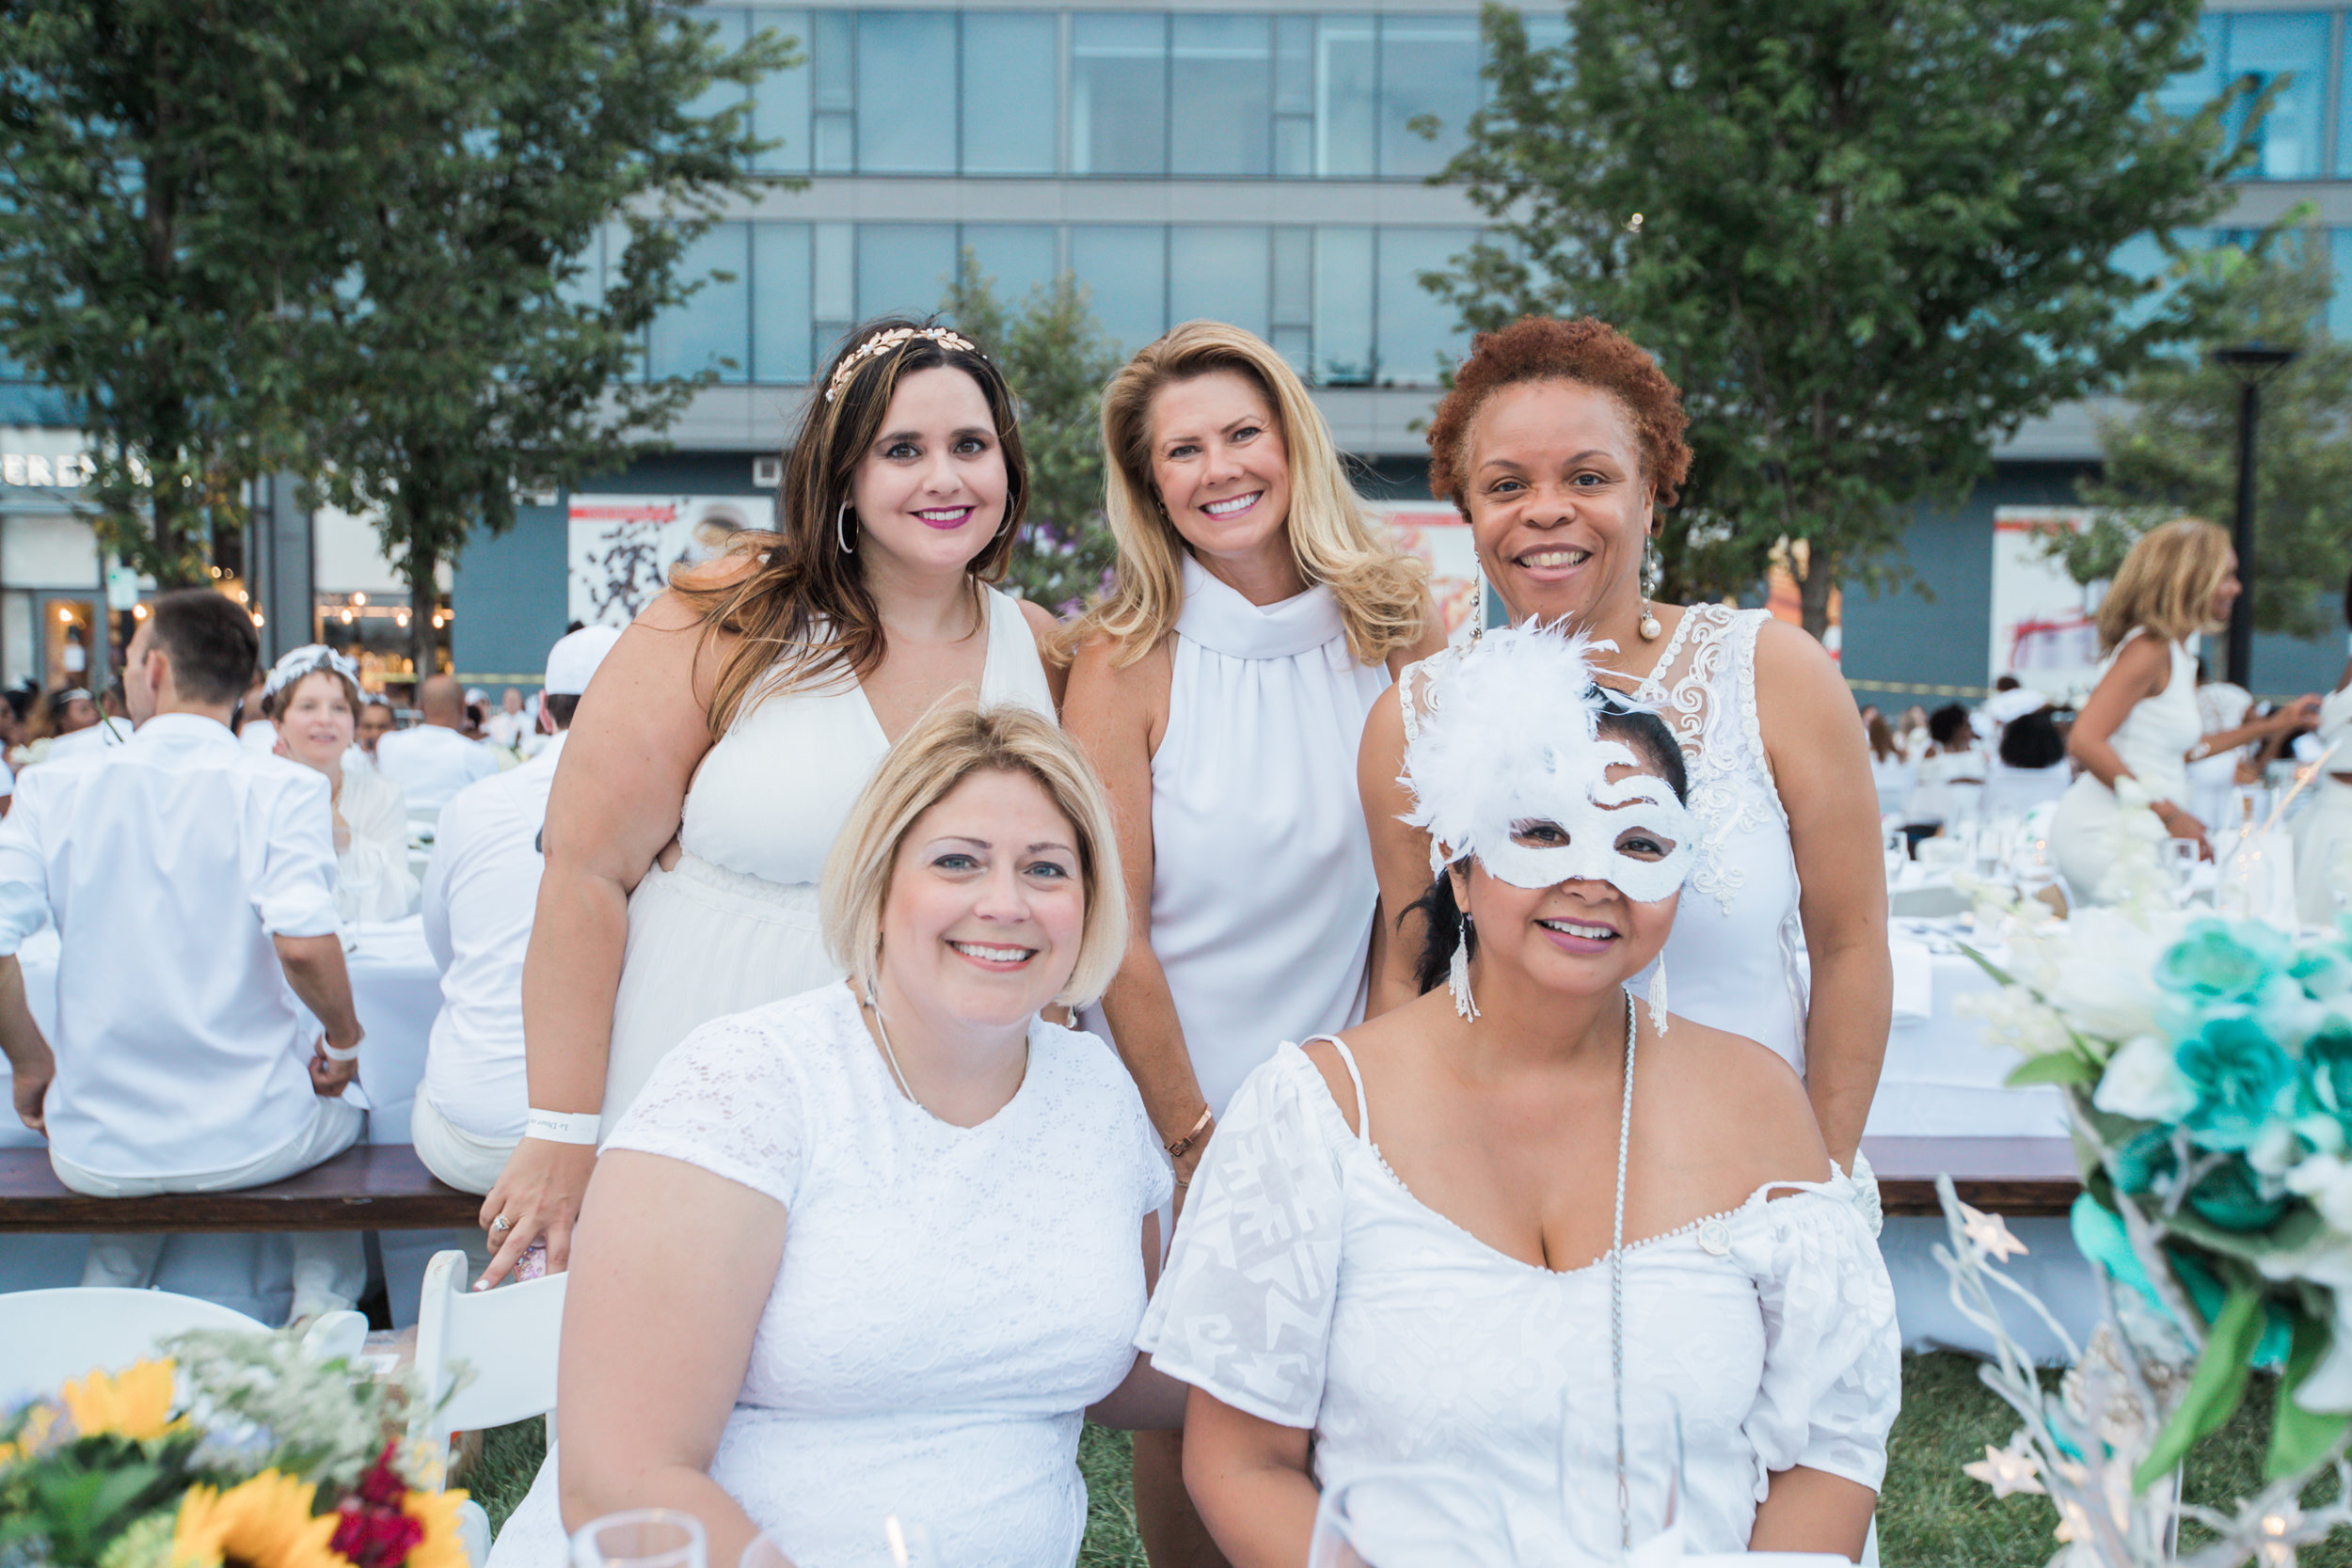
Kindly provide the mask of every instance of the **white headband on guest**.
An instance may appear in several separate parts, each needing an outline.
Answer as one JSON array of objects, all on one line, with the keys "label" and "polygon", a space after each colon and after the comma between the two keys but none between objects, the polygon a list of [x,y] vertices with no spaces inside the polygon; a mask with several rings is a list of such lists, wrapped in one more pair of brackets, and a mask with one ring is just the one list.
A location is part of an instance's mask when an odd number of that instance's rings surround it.
[{"label": "white headband on guest", "polygon": [[[1406,749],[1402,778],[1416,804],[1402,819],[1431,833],[1433,875],[1454,858],[1472,854],[1490,875],[1520,888],[1541,889],[1572,879],[1606,881],[1636,903],[1660,903],[1678,892],[1693,861],[1699,825],[1666,780],[1652,773],[1630,747],[1597,733],[1604,709],[1641,710],[1596,686],[1588,639],[1532,623],[1486,633],[1440,672],[1428,691],[1428,710]],[[1607,770],[1622,766],[1639,769],[1613,784]]]},{"label": "white headband on guest", "polygon": [[326,645],[314,643],[295,648],[283,655],[274,666],[264,687],[264,699],[273,698],[280,691],[317,671],[326,670],[345,677],[356,687],[358,683],[359,669],[349,657]]}]

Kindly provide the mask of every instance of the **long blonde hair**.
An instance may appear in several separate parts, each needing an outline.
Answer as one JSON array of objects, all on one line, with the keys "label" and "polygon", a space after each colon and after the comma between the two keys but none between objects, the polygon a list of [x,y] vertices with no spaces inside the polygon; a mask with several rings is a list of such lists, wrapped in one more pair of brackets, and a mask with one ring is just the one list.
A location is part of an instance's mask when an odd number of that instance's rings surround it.
[{"label": "long blonde hair", "polygon": [[2112,653],[2134,629],[2144,629],[2167,641],[2178,641],[2192,632],[2221,629],[2210,619],[2212,599],[2232,570],[2230,535],[2213,523],[2184,516],[2152,529],[2134,544],[2100,606],[2096,619],[2101,655]]},{"label": "long blonde hair", "polygon": [[1329,586],[1340,605],[1351,655],[1368,666],[1420,642],[1427,600],[1425,567],[1376,537],[1343,470],[1327,423],[1295,372],[1270,346],[1248,331],[1221,323],[1195,320],[1177,326],[1138,352],[1115,376],[1104,393],[1102,425],[1107,473],[1105,506],[1119,552],[1110,589],[1056,641],[1062,656],[1097,635],[1109,639],[1120,666],[1136,662],[1172,630],[1183,609],[1182,536],[1165,514],[1151,475],[1151,404],[1163,388],[1221,371],[1239,374],[1263,393],[1281,425],[1291,484],[1286,534],[1303,579]]},{"label": "long blonde hair", "polygon": [[1071,1006],[1091,1004],[1105,990],[1121,963],[1128,939],[1128,912],[1113,817],[1103,788],[1081,752],[1053,721],[1025,707],[1009,704],[979,707],[946,701],[922,718],[893,746],[851,809],[825,863],[820,886],[820,922],[828,953],[874,998],[882,958],[883,911],[900,847],[919,818],[966,779],[982,772],[1009,772],[1032,779],[1070,823],[1077,841],[1084,912],[1075,966],[1057,1001]]},{"label": "long blonde hair", "polygon": [[744,709],[773,694],[824,686],[843,673],[865,676],[882,661],[885,639],[879,610],[865,581],[863,557],[841,548],[857,466],[879,434],[898,384],[913,372],[942,366],[961,370],[977,384],[991,411],[1007,470],[1006,514],[994,536],[967,565],[976,607],[986,606],[981,586],[1003,578],[1025,511],[1028,482],[1013,397],[996,366],[960,337],[944,342],[909,319],[884,318],[866,324],[843,340],[826,371],[815,383],[787,450],[773,531],[743,531],[719,561],[673,572],[671,589],[702,617],[705,646],[724,633],[736,642],[721,658],[707,717],[707,733],[717,741]]}]

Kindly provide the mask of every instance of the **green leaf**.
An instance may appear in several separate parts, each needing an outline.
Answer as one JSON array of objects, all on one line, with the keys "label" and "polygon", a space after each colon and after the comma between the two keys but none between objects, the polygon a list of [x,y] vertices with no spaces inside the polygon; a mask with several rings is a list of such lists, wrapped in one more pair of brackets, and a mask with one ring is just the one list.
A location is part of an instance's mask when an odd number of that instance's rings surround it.
[{"label": "green leaf", "polygon": [[2030,1085],[2086,1085],[2095,1083],[2101,1073],[2098,1066],[2074,1051],[2065,1050],[2027,1058],[2008,1075],[2004,1083],[2012,1086]]},{"label": "green leaf", "polygon": [[2265,1480],[2275,1481],[2296,1475],[2323,1460],[2343,1441],[2352,1416],[2307,1412],[2293,1396],[2325,1355],[2333,1338],[2328,1320],[2296,1312],[2293,1316],[2292,1344],[2276,1402],[2273,1429],[2265,1465]]},{"label": "green leaf", "polygon": [[2207,1340],[2184,1398],[2157,1437],[2152,1450],[2136,1470],[2133,1482],[2135,1493],[2144,1490],[2179,1463],[2196,1442],[2218,1430],[2241,1402],[2248,1380],[2250,1355],[2264,1325],[2261,1291],[2242,1287],[2233,1291],[2208,1330]]}]

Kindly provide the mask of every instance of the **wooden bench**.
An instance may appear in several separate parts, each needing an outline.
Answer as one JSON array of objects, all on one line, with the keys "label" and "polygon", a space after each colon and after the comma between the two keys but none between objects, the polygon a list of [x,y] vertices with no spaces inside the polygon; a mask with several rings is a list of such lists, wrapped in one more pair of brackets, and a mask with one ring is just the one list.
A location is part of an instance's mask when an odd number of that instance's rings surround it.
[{"label": "wooden bench", "polygon": [[1894,1217],[1941,1214],[1934,1178],[1949,1173],[1960,1200],[1981,1211],[2012,1218],[2065,1215],[2083,1188],[2070,1138],[1906,1137],[1865,1137],[1862,1147],[1877,1174],[1884,1213]]},{"label": "wooden bench", "polygon": [[56,1180],[44,1148],[0,1148],[0,1232],[271,1232],[275,1231],[459,1229],[477,1226],[482,1198],[443,1184],[425,1168],[409,1145],[360,1145],[287,1180],[242,1190],[122,1198],[93,1197],[72,1192]]}]

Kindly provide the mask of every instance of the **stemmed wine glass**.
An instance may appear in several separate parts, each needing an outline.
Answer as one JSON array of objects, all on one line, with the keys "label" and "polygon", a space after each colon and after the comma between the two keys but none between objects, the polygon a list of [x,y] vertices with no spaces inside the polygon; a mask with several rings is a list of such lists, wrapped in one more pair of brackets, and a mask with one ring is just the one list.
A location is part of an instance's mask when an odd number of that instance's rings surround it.
[{"label": "stemmed wine glass", "polygon": [[1306,1568],[1514,1568],[1518,1559],[1501,1496],[1483,1477],[1429,1466],[1394,1466],[1364,1472],[1322,1492],[1312,1528]]},{"label": "stemmed wine glass", "polygon": [[573,1535],[570,1547],[573,1568],[707,1568],[707,1534],[701,1520],[691,1513],[677,1510],[652,1508],[619,1512],[592,1520]]},{"label": "stemmed wine glass", "polygon": [[2177,908],[2186,909],[2192,900],[2197,869],[2201,862],[2200,847],[2194,839],[2167,838],[2163,845],[2164,865],[2169,879],[2172,897]]}]

